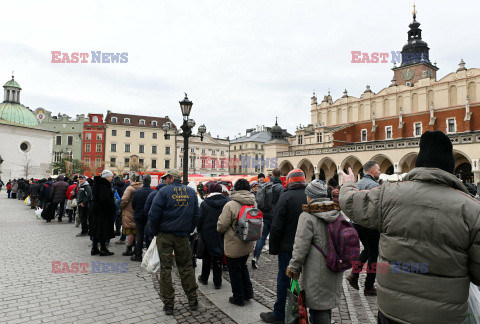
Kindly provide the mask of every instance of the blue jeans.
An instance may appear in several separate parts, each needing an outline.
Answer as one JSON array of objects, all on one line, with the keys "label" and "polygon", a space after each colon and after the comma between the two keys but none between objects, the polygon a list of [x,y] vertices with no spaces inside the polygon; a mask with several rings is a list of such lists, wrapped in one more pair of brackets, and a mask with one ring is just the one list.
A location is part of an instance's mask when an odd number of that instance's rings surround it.
[{"label": "blue jeans", "polygon": [[253,256],[254,256],[254,258],[258,259],[261,253],[266,241],[266,239],[270,232],[271,226],[271,220],[264,220],[264,225],[262,235],[261,237],[256,243]]},{"label": "blue jeans", "polygon": [[275,320],[281,321],[285,321],[285,308],[286,304],[287,292],[290,287],[290,278],[286,276],[286,270],[292,257],[291,253],[283,252],[279,252],[278,257],[278,262],[277,285],[277,299],[274,305],[273,313]]}]

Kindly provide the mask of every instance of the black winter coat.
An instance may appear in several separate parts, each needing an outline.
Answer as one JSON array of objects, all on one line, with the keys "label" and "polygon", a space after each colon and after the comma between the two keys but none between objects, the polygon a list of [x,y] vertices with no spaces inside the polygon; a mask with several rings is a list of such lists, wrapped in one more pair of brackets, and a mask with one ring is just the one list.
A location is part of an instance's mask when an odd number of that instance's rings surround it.
[{"label": "black winter coat", "polygon": [[301,185],[285,191],[281,196],[276,206],[271,228],[269,246],[269,253],[275,255],[282,252],[292,253],[297,227],[299,216],[303,212],[302,207],[303,204],[307,204],[304,185]]},{"label": "black winter coat", "polygon": [[33,184],[32,184],[30,188],[30,194],[32,198],[38,198],[40,194],[40,192],[41,184],[37,182]]},{"label": "black winter coat", "polygon": [[145,213],[145,206],[147,199],[150,194],[151,193],[155,191],[154,189],[150,188],[150,186],[145,186],[135,191],[134,194],[132,201],[132,207],[134,210],[134,219],[136,223],[141,223],[146,224],[148,219],[148,214]]},{"label": "black winter coat", "polygon": [[159,190],[165,186],[166,186],[166,183],[159,183],[156,188],[156,191],[151,192],[148,196],[146,201],[144,209],[145,209],[145,213],[148,215],[149,212],[154,198],[159,191]]},{"label": "black winter coat", "polygon": [[92,226],[90,229],[90,235],[98,239],[110,239],[115,237],[114,232],[114,220],[116,213],[116,209],[114,195],[111,185],[109,181],[99,176],[95,176],[92,191],[91,222]]},{"label": "black winter coat", "polygon": [[43,183],[41,188],[40,189],[40,195],[39,199],[43,202],[46,201],[50,201],[50,194],[53,183],[52,181],[48,181],[45,183]]},{"label": "black winter coat", "polygon": [[206,252],[213,256],[218,256],[223,254],[224,249],[223,238],[217,230],[218,219],[226,203],[232,199],[222,194],[217,194],[210,197],[206,197],[204,201],[201,203],[199,212],[200,216],[197,228],[198,232],[201,234],[206,248]]},{"label": "black winter coat", "polygon": [[66,200],[66,194],[69,186],[67,182],[64,181],[64,177],[63,176],[59,176],[57,181],[53,184],[50,194],[50,198],[51,198],[53,203],[58,203],[62,202]]}]

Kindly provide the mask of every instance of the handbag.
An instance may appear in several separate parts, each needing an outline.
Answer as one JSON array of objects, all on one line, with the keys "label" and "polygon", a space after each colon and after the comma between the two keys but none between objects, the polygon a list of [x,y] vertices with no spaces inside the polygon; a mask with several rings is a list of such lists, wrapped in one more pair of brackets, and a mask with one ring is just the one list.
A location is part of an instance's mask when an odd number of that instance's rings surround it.
[{"label": "handbag", "polygon": [[72,208],[76,208],[78,205],[77,200],[75,197],[73,200],[72,198],[71,205]]}]

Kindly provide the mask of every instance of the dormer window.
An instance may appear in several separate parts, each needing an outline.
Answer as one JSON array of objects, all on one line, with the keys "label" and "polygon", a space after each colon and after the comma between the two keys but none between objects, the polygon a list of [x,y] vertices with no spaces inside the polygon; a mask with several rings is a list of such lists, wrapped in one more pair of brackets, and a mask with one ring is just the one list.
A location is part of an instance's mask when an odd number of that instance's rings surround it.
[{"label": "dormer window", "polygon": [[117,123],[117,117],[112,117],[111,120],[112,123]]},{"label": "dormer window", "polygon": [[157,127],[158,124],[157,121],[152,121],[151,124],[152,122],[152,126]]},{"label": "dormer window", "polygon": [[97,123],[98,122],[98,118],[99,117],[95,116],[93,117],[92,118],[92,122]]},{"label": "dormer window", "polygon": [[124,118],[124,124],[130,124],[130,118]]},{"label": "dormer window", "polygon": [[144,126],[145,124],[145,120],[141,119],[140,121],[139,119],[139,125]]}]

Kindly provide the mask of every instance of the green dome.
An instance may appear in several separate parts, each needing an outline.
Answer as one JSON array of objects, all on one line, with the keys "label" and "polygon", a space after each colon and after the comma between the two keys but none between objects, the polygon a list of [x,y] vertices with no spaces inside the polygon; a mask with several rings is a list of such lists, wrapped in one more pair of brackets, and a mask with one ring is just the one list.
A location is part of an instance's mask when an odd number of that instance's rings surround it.
[{"label": "green dome", "polygon": [[33,113],[29,109],[22,105],[17,103],[0,103],[0,120],[5,120],[17,124],[25,126],[34,126],[38,125],[38,121]]},{"label": "green dome", "polygon": [[13,78],[7,82],[6,83],[4,86],[5,87],[15,87],[21,89],[21,88],[18,82],[16,82]]}]

